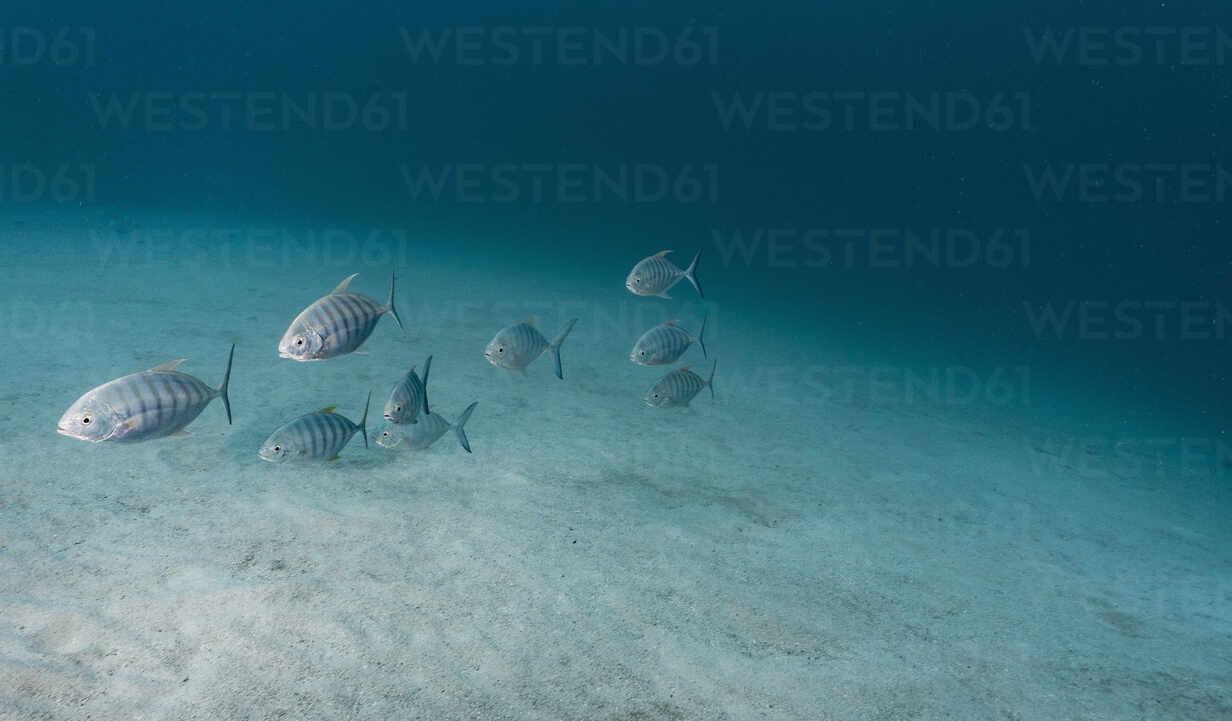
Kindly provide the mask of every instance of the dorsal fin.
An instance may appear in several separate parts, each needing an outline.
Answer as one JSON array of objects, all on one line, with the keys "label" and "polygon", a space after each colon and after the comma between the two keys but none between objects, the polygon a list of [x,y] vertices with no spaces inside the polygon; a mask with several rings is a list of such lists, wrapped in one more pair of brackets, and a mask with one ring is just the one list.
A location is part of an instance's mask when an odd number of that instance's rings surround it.
[{"label": "dorsal fin", "polygon": [[674,326],[678,323],[678,319],[672,319],[663,324],[669,326]]},{"label": "dorsal fin", "polygon": [[316,411],[316,413],[320,413],[325,414],[333,413],[337,406],[329,406]]},{"label": "dorsal fin", "polygon": [[149,369],[151,371],[168,371],[172,370],[187,359],[182,358],[176,360],[163,363],[155,366]]},{"label": "dorsal fin", "polygon": [[686,365],[680,368],[679,368],[677,372],[683,372],[688,371],[691,369],[691,365]]},{"label": "dorsal fin", "polygon": [[532,315],[522,322],[526,325],[534,326],[538,323],[538,315]]},{"label": "dorsal fin", "polygon": [[660,258],[664,257],[668,254],[674,252],[671,250],[664,250],[657,253],[651,257]]},{"label": "dorsal fin", "polygon": [[349,276],[342,281],[331,293],[331,295],[344,293],[348,292],[349,283],[359,274],[357,273]]}]

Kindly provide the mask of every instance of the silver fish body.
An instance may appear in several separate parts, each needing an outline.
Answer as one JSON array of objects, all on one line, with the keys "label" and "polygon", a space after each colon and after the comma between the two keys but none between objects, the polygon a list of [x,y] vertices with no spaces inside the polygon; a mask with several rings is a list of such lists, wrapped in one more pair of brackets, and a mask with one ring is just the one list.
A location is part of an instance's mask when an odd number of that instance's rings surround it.
[{"label": "silver fish body", "polygon": [[714,361],[709,379],[703,379],[686,366],[667,374],[648,390],[643,400],[648,406],[662,408],[688,406],[690,401],[705,387],[709,387],[712,399],[714,395],[713,380],[718,361]]},{"label": "silver fish body", "polygon": [[118,378],[93,389],[82,396],[63,414],[58,423],[58,432],[63,435],[93,442],[137,442],[175,435],[188,435],[183,429],[196,418],[213,399],[221,397],[230,423],[231,415],[228,388],[234,347],[232,345],[220,388],[214,389],[193,376],[174,370],[184,359],[165,363],[148,370]]},{"label": "silver fish body", "polygon": [[335,407],[329,407],[300,417],[281,426],[272,433],[258,450],[258,456],[264,461],[278,463],[285,462],[334,460],[357,432],[362,433],[366,448],[368,444],[366,421],[371,394],[369,393],[361,422],[357,425],[344,416],[333,412]]},{"label": "silver fish body", "polygon": [[700,296],[705,298],[695,273],[701,250],[696,253],[688,268],[682,270],[666,257],[672,250],[664,250],[638,262],[626,278],[626,288],[635,295],[669,298],[668,291],[682,279],[687,279],[693,284]]},{"label": "silver fish body", "polygon": [[381,316],[387,313],[392,315],[401,329],[402,324],[394,306],[394,280],[391,275],[389,301],[384,305],[365,295],[348,291],[348,286],[357,274],[353,274],[341,282],[330,294],[319,299],[307,307],[293,320],[280,341],[278,349],[280,357],[301,361],[324,360],[356,351],[370,336]]},{"label": "silver fish body", "polygon": [[421,409],[425,415],[430,415],[427,399],[427,383],[433,356],[429,356],[424,365],[423,379],[419,377],[414,367],[393,387],[385,404],[383,414],[384,418],[392,423],[416,423]]},{"label": "silver fish body", "polygon": [[550,342],[535,326],[537,319],[533,317],[521,323],[507,327],[498,332],[485,348],[485,357],[493,366],[524,372],[527,366],[546,351],[553,356],[557,378],[564,379],[560,356],[560,347],[577,321],[577,318],[571,319],[560,333]]},{"label": "silver fish body", "polygon": [[631,362],[646,366],[663,365],[673,363],[683,355],[690,345],[697,342],[706,358],[707,353],[704,341],[706,319],[704,316],[699,334],[695,337],[677,325],[675,319],[654,327],[644,333],[635,344],[630,355]]},{"label": "silver fish body", "polygon": [[473,402],[463,412],[456,423],[450,423],[438,413],[423,416],[414,424],[387,424],[377,439],[378,445],[387,448],[407,448],[413,450],[425,450],[450,430],[454,431],[462,448],[470,454],[471,450],[464,428],[478,402]]}]

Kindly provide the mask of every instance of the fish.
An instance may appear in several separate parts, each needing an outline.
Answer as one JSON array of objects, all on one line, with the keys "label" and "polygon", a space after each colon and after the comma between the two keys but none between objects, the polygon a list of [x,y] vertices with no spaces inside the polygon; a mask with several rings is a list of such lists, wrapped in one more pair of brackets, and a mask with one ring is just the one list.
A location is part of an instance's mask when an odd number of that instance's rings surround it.
[{"label": "fish", "polygon": [[394,304],[395,279],[392,274],[388,302],[384,305],[365,295],[348,291],[349,284],[359,274],[353,274],[342,281],[330,294],[319,299],[307,307],[293,320],[280,341],[278,348],[280,357],[301,361],[317,361],[344,355],[358,350],[371,334],[381,316],[387,313],[391,315],[402,330],[403,326]]},{"label": "fish", "polygon": [[696,289],[700,297],[705,297],[696,275],[696,270],[701,251],[699,249],[688,267],[683,271],[666,257],[672,250],[664,250],[644,259],[637,263],[627,277],[625,286],[628,290],[636,295],[661,297],[671,299],[667,292],[682,279],[688,279]]},{"label": "fish", "polygon": [[690,370],[690,366],[685,366],[669,373],[662,378],[649,389],[643,399],[648,406],[660,408],[688,406],[690,401],[705,387],[709,387],[712,399],[715,394],[713,380],[718,363],[713,361],[709,379],[704,380],[698,375]]},{"label": "fish", "polygon": [[365,448],[369,447],[366,423],[371,395],[369,391],[363,415],[359,424],[354,423],[344,416],[335,413],[335,407],[331,406],[302,416],[281,426],[270,435],[258,450],[258,456],[264,461],[278,463],[293,461],[337,460],[340,453],[357,431],[363,434]]},{"label": "fish", "polygon": [[377,440],[378,445],[389,449],[404,447],[414,450],[422,450],[429,447],[450,429],[454,431],[462,448],[467,452],[472,453],[464,428],[472,412],[478,403],[473,401],[463,412],[456,423],[451,424],[439,414],[426,415],[415,424],[387,424]]},{"label": "fish", "polygon": [[554,360],[556,377],[563,380],[563,373],[560,355],[560,347],[574,326],[578,319],[574,318],[567,323],[563,331],[550,342],[536,328],[537,318],[533,316],[525,321],[505,328],[498,332],[486,347],[484,355],[493,366],[520,371],[525,375],[525,368],[545,351],[549,352]]},{"label": "fish", "polygon": [[654,327],[644,333],[635,344],[630,355],[631,361],[639,365],[650,366],[672,364],[683,355],[689,346],[696,342],[702,350],[704,357],[708,357],[704,341],[704,334],[706,322],[704,315],[699,334],[695,337],[679,327],[675,319]]},{"label": "fish", "polygon": [[232,344],[220,386],[215,389],[193,376],[174,369],[186,359],[170,361],[141,372],[121,377],[90,390],[75,401],[58,421],[57,430],[61,435],[97,443],[106,441],[130,443],[165,437],[185,437],[191,434],[184,430],[215,398],[220,398],[226,411],[228,425],[232,420],[228,389],[234,351]]},{"label": "fish", "polygon": [[385,419],[393,423],[416,423],[419,412],[422,408],[424,415],[430,415],[427,398],[427,382],[433,356],[429,356],[424,365],[424,373],[421,381],[414,367],[393,387],[385,404],[383,414]]}]

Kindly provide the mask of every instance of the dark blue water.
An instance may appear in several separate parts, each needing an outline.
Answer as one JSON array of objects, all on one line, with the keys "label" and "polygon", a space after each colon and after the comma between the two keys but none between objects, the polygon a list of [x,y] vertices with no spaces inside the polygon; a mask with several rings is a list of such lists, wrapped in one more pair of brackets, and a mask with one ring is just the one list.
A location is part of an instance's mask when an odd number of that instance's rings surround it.
[{"label": "dark blue water", "polygon": [[[191,352],[210,383],[229,342],[252,371],[236,373],[261,421],[187,461],[167,450],[132,464],[143,488],[206,487],[232,455],[251,466],[261,428],[291,411],[290,385],[303,384],[305,410],[336,402],[348,409],[409,359],[456,347],[459,384],[449,414],[480,396],[472,438],[500,449],[470,480],[577,473],[543,504],[598,510],[578,488],[592,482],[633,483],[631,512],[729,504],[767,528],[793,528],[763,568],[755,548],[686,590],[637,586],[637,592],[697,597],[748,572],[784,596],[868,569],[893,577],[897,544],[940,547],[914,514],[952,521],[959,539],[981,545],[965,519],[1013,529],[991,557],[957,554],[992,574],[1003,556],[1051,538],[1014,577],[1059,580],[1117,641],[1071,628],[1084,659],[1127,648],[1125,694],[1073,693],[1048,708],[1075,717],[1227,718],[1227,677],[1173,657],[1172,641],[1226,647],[1226,535],[1232,347],[1232,145],[1232,8],[1225,2],[565,3],[522,7],[490,2],[45,3],[10,0],[0,11],[0,224],[9,350],[24,358],[5,406],[11,418],[45,405],[28,443],[48,443],[47,420],[97,382]],[[842,685],[843,672],[792,666],[791,642],[833,634],[807,654],[879,663],[859,624],[827,617],[828,596],[800,594],[809,601],[757,624],[733,631],[743,658],[789,660],[779,688],[764,664],[750,686],[776,687],[745,708],[716,662],[651,666],[688,689],[630,687],[662,703],[635,709],[619,691],[584,698],[601,709],[577,718],[774,717],[796,718],[937,717],[949,680],[907,670],[871,687]],[[647,426],[624,405],[650,378],[631,374],[623,348],[648,324],[679,316],[691,327],[709,310],[731,404],[690,430],[697,466],[673,452],[673,481],[657,487],[646,459],[680,441],[670,425]],[[270,351],[287,319],[353,271],[378,299],[393,268],[418,329],[395,341],[398,359],[323,370],[280,367]],[[581,389],[498,386],[477,352],[499,326],[536,312],[549,333],[579,313],[573,361]],[[39,483],[86,504],[129,466],[113,453],[103,469],[74,445],[75,481],[28,456],[9,475],[10,509],[41,502]],[[699,248],[704,304],[685,281],[668,304],[646,305],[620,288],[633,262],[668,247],[682,268]],[[1030,680],[972,671],[1012,698],[972,714],[1029,713],[1032,688],[1107,683],[1028,663]],[[872,521],[882,545],[856,553],[829,523],[850,509],[909,508]],[[1042,636],[1006,640],[995,598],[974,609],[978,656],[1012,643],[1050,655]],[[31,665],[79,646],[55,638],[27,644],[0,642],[0,661]],[[867,709],[804,700],[782,689],[810,686],[877,697]],[[1150,460],[1091,481],[1085,462],[1125,446]],[[881,615],[904,629],[959,609],[930,610],[913,590],[883,591],[919,616]],[[1008,479],[1029,465],[992,439],[1060,457],[1060,466],[1028,474],[1041,488]],[[727,541],[689,535],[722,517],[665,521],[662,538],[723,549]],[[9,700],[21,719],[47,708],[48,684],[35,680]],[[929,557],[914,568],[931,585],[980,578]],[[593,630],[569,658],[617,658],[605,631]],[[1157,504],[1159,529],[1116,547],[1118,534]],[[435,678],[448,693],[502,700],[494,685]],[[534,718],[539,680],[525,680],[509,717]],[[1197,677],[1169,701],[1141,678]],[[1055,454],[1023,439],[1042,432],[1080,439]],[[55,595],[49,575],[11,560],[13,574]],[[556,559],[530,568],[536,593],[552,591]],[[1072,612],[1038,596],[1029,616],[1046,629],[1051,612]],[[474,543],[530,542],[517,523]],[[52,524],[29,536],[39,546],[77,536]],[[612,675],[604,666],[561,677],[567,687]],[[706,646],[707,633],[689,626],[681,657]],[[1095,516],[1089,549],[1064,541]],[[811,555],[818,547],[852,565],[840,573]],[[611,561],[606,582],[618,588],[632,567]],[[442,512],[475,509],[439,488]],[[171,495],[153,505],[178,518],[184,499]],[[515,640],[488,646],[493,657],[524,650]],[[369,706],[366,717],[387,717],[409,705]],[[1174,596],[1103,588],[1187,588]],[[125,574],[96,560],[95,574],[116,580]],[[335,510],[323,484],[309,503]],[[259,542],[292,543],[280,526]],[[39,526],[15,511],[6,528]],[[731,691],[708,706],[709,682]],[[1152,558],[1159,536],[1180,545]],[[475,717],[503,718],[496,700]],[[265,498],[276,517],[295,505]],[[244,495],[221,486],[223,508]],[[142,670],[158,680],[184,668]],[[509,619],[484,616],[485,634]],[[940,632],[945,649],[968,648]]]}]

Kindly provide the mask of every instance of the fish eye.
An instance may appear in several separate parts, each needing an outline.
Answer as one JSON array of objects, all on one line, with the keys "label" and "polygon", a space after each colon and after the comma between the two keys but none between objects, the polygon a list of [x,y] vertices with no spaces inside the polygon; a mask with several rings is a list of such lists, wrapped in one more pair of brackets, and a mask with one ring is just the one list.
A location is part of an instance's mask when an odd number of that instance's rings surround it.
[{"label": "fish eye", "polygon": [[382,433],[383,438],[384,437],[388,437],[390,435],[388,431],[386,431]]},{"label": "fish eye", "polygon": [[498,352],[502,353],[504,352],[504,348],[503,347],[499,347],[498,350]]},{"label": "fish eye", "polygon": [[659,396],[658,392],[657,394],[656,392],[654,395],[653,393],[653,398],[656,398],[656,400]]},{"label": "fish eye", "polygon": [[402,410],[402,406],[400,404],[396,404],[398,405],[395,405],[395,411],[401,412],[400,411]]},{"label": "fish eye", "polygon": [[89,415],[87,415],[82,417],[81,421],[83,424],[87,424],[91,423],[92,419]]},{"label": "fish eye", "polygon": [[272,449],[276,452],[280,452],[281,451],[281,447],[279,445],[275,445]]},{"label": "fish eye", "polygon": [[639,353],[643,356],[645,356],[646,352],[643,350]]},{"label": "fish eye", "polygon": [[296,343],[296,345],[303,345],[303,341],[304,342],[302,338],[297,338]]}]

